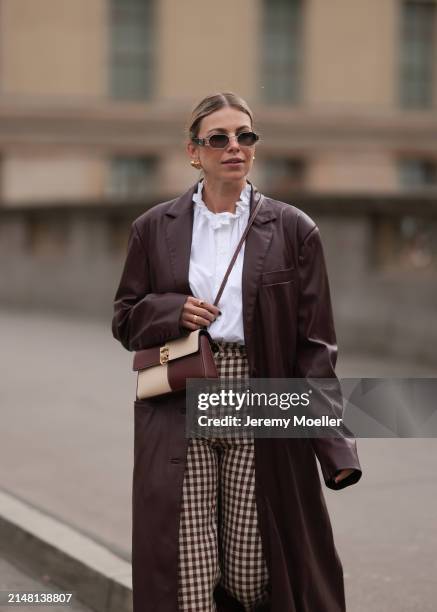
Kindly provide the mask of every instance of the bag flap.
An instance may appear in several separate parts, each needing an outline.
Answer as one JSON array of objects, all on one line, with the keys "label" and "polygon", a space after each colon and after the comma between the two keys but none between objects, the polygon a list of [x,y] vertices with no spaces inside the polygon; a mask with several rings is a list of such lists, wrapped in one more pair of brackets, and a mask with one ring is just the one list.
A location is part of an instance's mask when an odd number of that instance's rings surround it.
[{"label": "bag flap", "polygon": [[133,370],[136,371],[154,366],[160,365],[161,353],[161,348],[169,348],[167,353],[169,361],[175,359],[197,352],[199,348],[200,333],[210,335],[204,330],[200,329],[192,332],[189,335],[166,342],[162,347],[157,346],[137,351],[134,356],[133,365]]},{"label": "bag flap", "polygon": [[150,367],[160,365],[160,347],[150,347],[152,348],[145,349],[138,351],[134,354],[133,365],[133,370],[136,371]]}]

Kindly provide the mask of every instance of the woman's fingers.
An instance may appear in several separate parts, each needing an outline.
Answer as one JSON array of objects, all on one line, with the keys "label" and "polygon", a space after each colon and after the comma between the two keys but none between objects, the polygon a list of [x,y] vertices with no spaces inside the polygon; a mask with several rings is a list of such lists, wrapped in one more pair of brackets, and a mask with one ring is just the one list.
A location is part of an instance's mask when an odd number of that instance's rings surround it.
[{"label": "woman's fingers", "polygon": [[204,301],[195,298],[190,301],[187,301],[184,306],[184,314],[196,315],[210,322],[214,321],[217,317],[219,313],[219,309],[215,306]]},{"label": "woman's fingers", "polygon": [[182,321],[189,324],[193,325],[196,330],[197,328],[210,325],[212,321],[208,318],[206,318],[196,313],[187,312],[182,315]]},{"label": "woman's fingers", "polygon": [[187,308],[185,312],[189,316],[190,314],[192,318],[195,314],[198,317],[202,318],[210,323],[214,321],[217,317],[212,313],[208,310],[204,308],[195,306],[192,306]]},{"label": "woman's fingers", "polygon": [[[191,306],[195,309],[199,309],[200,308],[206,310],[211,313],[214,317],[214,319],[217,317],[220,311],[219,311],[218,307],[204,300],[197,298],[192,297],[194,296],[188,296],[186,303],[187,308],[191,307]],[[192,311],[197,313],[197,310]]]},{"label": "woman's fingers", "polygon": [[209,326],[217,317],[219,313],[219,309],[215,306],[205,301],[192,296],[188,296],[183,309],[181,317],[181,325],[191,330],[195,330],[205,326]]},{"label": "woman's fingers", "polygon": [[215,317],[208,311],[204,309],[195,307],[184,309],[183,314],[183,318],[187,321],[197,324],[208,325],[215,320]]}]

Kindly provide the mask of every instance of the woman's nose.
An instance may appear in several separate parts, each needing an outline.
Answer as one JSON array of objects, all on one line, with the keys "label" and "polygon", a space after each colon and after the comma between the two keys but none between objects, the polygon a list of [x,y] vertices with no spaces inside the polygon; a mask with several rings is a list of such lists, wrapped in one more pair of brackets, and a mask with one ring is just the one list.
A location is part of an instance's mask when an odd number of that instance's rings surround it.
[{"label": "woman's nose", "polygon": [[238,136],[236,135],[230,135],[229,138],[228,149],[239,149]]}]

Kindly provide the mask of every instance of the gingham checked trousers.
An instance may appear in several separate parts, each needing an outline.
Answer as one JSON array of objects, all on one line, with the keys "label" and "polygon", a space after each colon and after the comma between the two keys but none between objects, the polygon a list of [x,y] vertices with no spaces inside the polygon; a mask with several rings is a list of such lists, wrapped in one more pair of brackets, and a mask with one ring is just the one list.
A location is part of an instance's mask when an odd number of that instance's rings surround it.
[{"label": "gingham checked trousers", "polygon": [[[179,531],[178,600],[179,612],[217,612],[213,596],[214,589],[218,583],[249,611],[267,600],[269,578],[258,528],[255,489],[254,441],[252,435],[235,434],[232,438],[207,438],[193,437],[189,439],[186,470],[184,479]],[[235,342],[216,342],[214,355],[220,378],[249,378],[249,370],[245,347]]]}]

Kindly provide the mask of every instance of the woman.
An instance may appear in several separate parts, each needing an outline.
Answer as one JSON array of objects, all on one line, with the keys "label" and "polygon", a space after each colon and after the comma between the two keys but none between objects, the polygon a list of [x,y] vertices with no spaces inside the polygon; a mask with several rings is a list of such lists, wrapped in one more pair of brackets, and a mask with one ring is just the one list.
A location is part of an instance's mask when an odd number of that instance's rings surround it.
[{"label": "woman", "polygon": [[[194,167],[202,169],[204,178],[179,197],[149,209],[132,223],[126,261],[114,302],[113,335],[130,351],[156,345],[206,326],[215,342],[215,357],[220,377],[334,378],[337,350],[325,263],[318,228],[308,216],[294,206],[265,197],[247,180],[254,158],[257,138],[253,131],[253,115],[245,101],[230,92],[205,97],[193,111],[186,150]],[[341,612],[345,610],[343,576],[322,491],[315,458],[319,460],[326,486],[337,490],[357,482],[362,474],[353,438],[276,439],[272,438],[198,439],[185,437],[185,395],[177,394],[135,402],[135,425],[132,558],[134,612],[200,612],[242,610],[268,610],[272,612]],[[238,240],[259,197],[263,202],[230,275],[218,307],[212,304]]]}]

